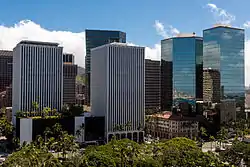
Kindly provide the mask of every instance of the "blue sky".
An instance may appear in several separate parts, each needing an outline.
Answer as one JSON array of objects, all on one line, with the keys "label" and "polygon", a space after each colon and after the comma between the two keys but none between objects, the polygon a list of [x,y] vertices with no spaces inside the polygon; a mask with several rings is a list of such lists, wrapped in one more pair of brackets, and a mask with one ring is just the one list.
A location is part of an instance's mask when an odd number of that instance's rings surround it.
[{"label": "blue sky", "polygon": [[250,19],[249,9],[250,1],[246,0],[216,0],[212,1],[204,0],[130,0],[123,1],[115,0],[110,0],[106,1],[102,0],[41,0],[36,3],[38,1],[30,0],[24,0],[18,4],[16,0],[1,0],[0,17],[0,23],[9,26],[19,22],[21,20],[27,19],[39,24],[43,27],[50,30],[65,30],[75,32],[79,32],[84,31],[85,28],[104,29],[118,29],[127,32],[128,40],[136,44],[152,46],[163,38],[156,35],[153,25],[155,20],[159,20],[166,25],[172,25],[182,32],[192,32],[194,31],[200,34],[204,28],[210,27],[215,22],[212,14],[206,6],[207,3],[214,3],[219,7],[223,8],[237,16],[237,20],[233,24],[238,25],[242,24],[248,19]]},{"label": "blue sky", "polygon": [[[24,39],[54,41],[58,42],[64,46],[66,52],[70,52],[75,53],[77,64],[84,66],[85,45],[84,32],[85,28],[92,29],[110,29],[121,30],[127,33],[127,41],[136,45],[147,46],[146,51],[146,57],[153,58],[159,59],[160,53],[160,39],[174,35],[178,32],[186,33],[195,32],[199,35],[202,35],[202,30],[210,27],[217,21],[226,21],[234,26],[241,27],[250,19],[249,7],[250,5],[250,0],[126,0],[122,1],[118,0],[48,0],[24,0],[20,1],[14,0],[1,0],[0,13],[0,49],[12,49],[20,39]],[[246,31],[246,55],[249,54],[246,58],[249,63],[248,57],[250,57],[250,41],[248,40],[250,23],[245,25]],[[247,67],[249,71],[250,73],[250,67]]]}]

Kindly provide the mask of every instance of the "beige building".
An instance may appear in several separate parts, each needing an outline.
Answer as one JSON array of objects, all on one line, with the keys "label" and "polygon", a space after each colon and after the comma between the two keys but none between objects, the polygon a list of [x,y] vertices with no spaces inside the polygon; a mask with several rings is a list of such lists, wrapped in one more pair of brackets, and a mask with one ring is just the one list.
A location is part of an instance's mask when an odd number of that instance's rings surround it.
[{"label": "beige building", "polygon": [[204,69],[203,74],[203,98],[204,102],[220,103],[220,97],[221,96],[220,89],[220,74],[218,70],[208,69]]},{"label": "beige building", "polygon": [[156,114],[148,117],[148,121],[146,123],[146,128],[149,134],[150,134],[154,137],[158,137],[161,139],[170,139],[176,137],[184,137],[191,138],[191,139],[198,136],[199,129],[198,126],[198,121],[195,120],[191,117],[183,117],[175,115],[174,114],[173,116],[171,112],[166,112],[162,114]]}]

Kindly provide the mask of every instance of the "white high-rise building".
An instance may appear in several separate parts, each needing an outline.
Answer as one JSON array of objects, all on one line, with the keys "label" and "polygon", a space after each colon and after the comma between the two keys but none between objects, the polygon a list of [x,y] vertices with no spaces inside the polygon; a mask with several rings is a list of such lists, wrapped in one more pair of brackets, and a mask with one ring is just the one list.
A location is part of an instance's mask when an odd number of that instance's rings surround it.
[{"label": "white high-rise building", "polygon": [[63,48],[59,47],[57,43],[42,42],[28,41],[21,41],[13,50],[13,88],[12,103],[13,109],[12,114],[14,119],[13,122],[15,125],[15,120],[14,116],[17,111],[33,111],[32,102],[37,102],[39,105],[39,109],[41,110],[45,107],[51,107],[49,108],[60,110],[62,106],[63,94]]},{"label": "white high-rise building", "polygon": [[145,106],[145,49],[144,47],[129,46],[125,44],[117,43],[112,43],[98,47],[91,50],[91,109],[94,116],[105,116],[105,138],[109,141],[111,140],[113,135],[117,138],[128,138],[137,141],[142,141],[144,134],[143,129],[145,122],[145,114],[144,110]]}]

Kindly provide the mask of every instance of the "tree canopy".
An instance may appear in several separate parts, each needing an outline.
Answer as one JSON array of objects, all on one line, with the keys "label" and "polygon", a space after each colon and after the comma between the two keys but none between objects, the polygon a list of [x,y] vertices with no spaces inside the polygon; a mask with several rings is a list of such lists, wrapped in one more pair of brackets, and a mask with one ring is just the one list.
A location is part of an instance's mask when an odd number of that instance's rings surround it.
[{"label": "tree canopy", "polygon": [[[218,167],[223,166],[218,157],[212,153],[203,153],[193,140],[185,138],[176,138],[163,142],[157,142],[149,144],[139,144],[128,139],[118,140],[113,139],[112,141],[105,145],[99,146],[91,146],[87,147],[84,153],[80,153],[78,148],[77,150],[70,140],[70,137],[66,135],[61,139],[50,138],[47,142],[48,144],[40,137],[39,141],[30,144],[22,147],[19,151],[15,152],[5,161],[4,166],[11,166],[41,166],[47,167],[54,166],[64,166],[95,167],[142,167],[161,167],[165,166],[178,167],[188,167],[192,166],[211,167],[211,166]],[[57,147],[62,148],[55,151],[61,152],[62,156],[54,155],[48,151],[51,149]]]}]

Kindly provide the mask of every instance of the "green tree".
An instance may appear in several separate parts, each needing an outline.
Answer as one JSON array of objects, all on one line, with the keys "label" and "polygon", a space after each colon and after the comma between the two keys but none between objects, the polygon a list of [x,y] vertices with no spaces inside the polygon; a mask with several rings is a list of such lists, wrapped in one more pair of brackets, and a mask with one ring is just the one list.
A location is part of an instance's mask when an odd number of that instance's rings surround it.
[{"label": "green tree", "polygon": [[[32,103],[32,107],[35,113],[36,112],[37,112],[39,108],[39,103],[35,101],[33,102]],[[30,117],[31,115],[31,110],[30,112]]]},{"label": "green tree", "polygon": [[221,129],[217,134],[217,139],[219,140],[220,144],[220,149],[222,147],[222,143],[228,138],[228,130],[226,128],[222,127]]},{"label": "green tree", "polygon": [[9,141],[11,142],[13,137],[14,127],[8,120],[6,114],[3,114],[1,118],[0,116],[0,133],[1,135],[6,137],[8,140]]},{"label": "green tree", "polygon": [[215,140],[214,136],[210,136],[209,139],[209,140],[211,143],[211,152],[213,148],[213,144]]},{"label": "green tree", "polygon": [[61,166],[61,164],[58,159],[57,159],[50,153],[41,149],[39,149],[35,146],[32,144],[30,145],[25,146],[19,151],[15,152],[9,156],[2,166],[7,167],[17,167],[15,166],[24,167],[39,167],[37,166],[46,167],[57,167]]}]

